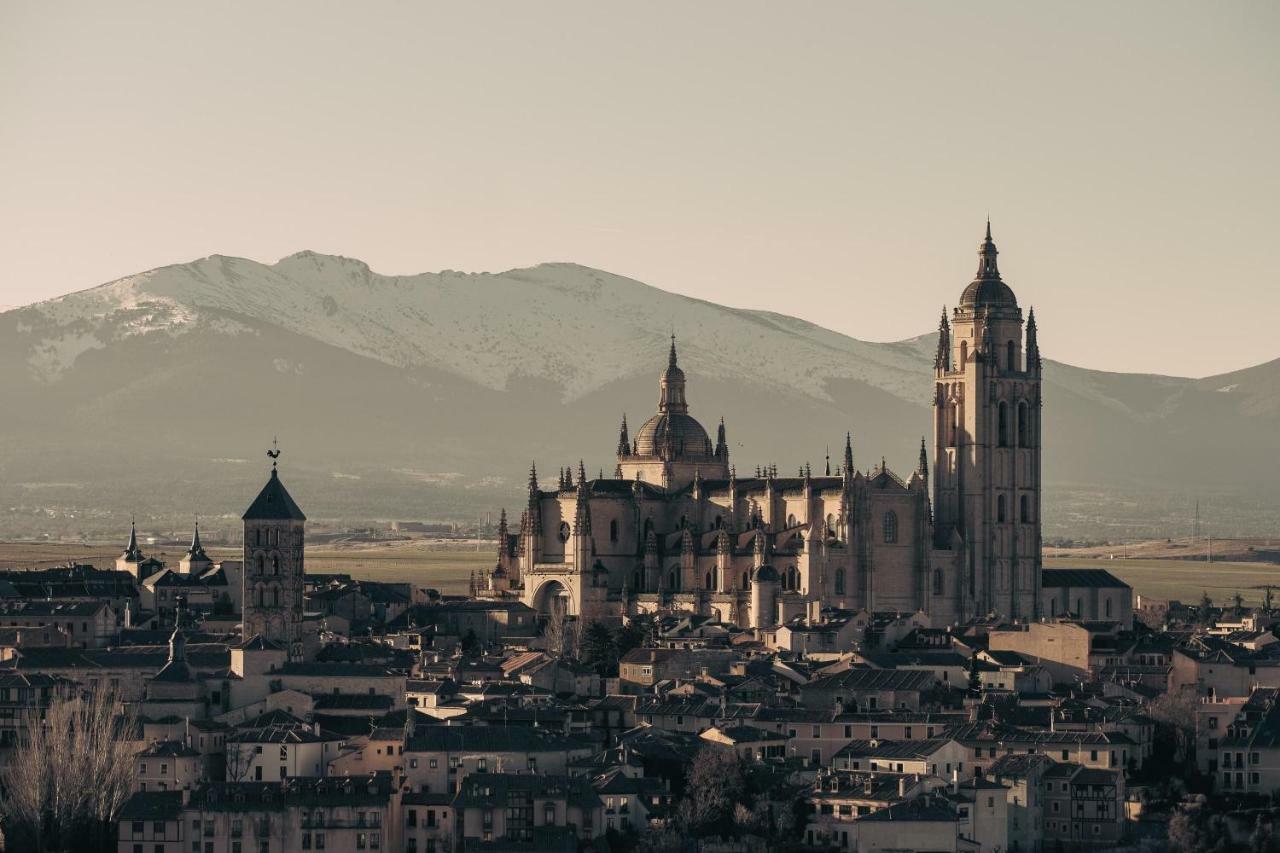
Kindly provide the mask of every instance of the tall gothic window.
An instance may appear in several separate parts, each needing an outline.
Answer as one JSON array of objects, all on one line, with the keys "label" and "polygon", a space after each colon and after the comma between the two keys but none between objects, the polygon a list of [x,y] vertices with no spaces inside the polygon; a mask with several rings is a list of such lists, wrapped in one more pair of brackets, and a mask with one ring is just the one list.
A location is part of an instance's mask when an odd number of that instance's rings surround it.
[{"label": "tall gothic window", "polygon": [[1025,401],[1018,403],[1017,410],[1017,443],[1019,447],[1029,447],[1029,441],[1028,407]]},{"label": "tall gothic window", "polygon": [[1020,496],[1019,518],[1020,522],[1025,524],[1031,522],[1029,496],[1024,494]]},{"label": "tall gothic window", "polygon": [[1002,494],[997,497],[997,522],[1002,523],[1006,521],[1007,510],[1006,507],[1006,496]]},{"label": "tall gothic window", "polygon": [[708,571],[705,575],[705,580],[704,587],[709,590],[714,589],[713,579],[712,572]]},{"label": "tall gothic window", "polygon": [[967,341],[961,341],[960,354],[961,366],[966,365],[968,361],[968,346]]},{"label": "tall gothic window", "polygon": [[611,542],[617,542],[619,537],[619,529],[618,522],[615,518],[610,521],[610,538]]},{"label": "tall gothic window", "polygon": [[889,511],[884,514],[883,521],[883,538],[885,543],[890,544],[897,543],[898,539],[898,518],[895,512]]},{"label": "tall gothic window", "polygon": [[835,595],[845,595],[845,573],[843,568],[838,568],[835,573]]},{"label": "tall gothic window", "polygon": [[1008,445],[1008,408],[1006,403],[1001,401],[998,406],[998,446],[1004,447]]},{"label": "tall gothic window", "polygon": [[741,589],[745,590],[749,589],[750,585],[749,573],[744,571],[741,577]]}]

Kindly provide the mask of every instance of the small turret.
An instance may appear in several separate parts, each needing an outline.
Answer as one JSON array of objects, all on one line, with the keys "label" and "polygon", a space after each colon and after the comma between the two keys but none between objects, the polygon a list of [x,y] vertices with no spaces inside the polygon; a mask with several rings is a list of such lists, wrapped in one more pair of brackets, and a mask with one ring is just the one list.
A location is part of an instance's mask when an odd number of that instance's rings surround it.
[{"label": "small turret", "polygon": [[617,452],[617,456],[624,458],[631,454],[631,447],[626,416],[624,412],[622,417]]},{"label": "small turret", "polygon": [[1041,359],[1038,344],[1038,334],[1033,306],[1029,311],[1026,327],[1026,367],[1028,372],[1039,374],[1041,367]]},{"label": "small turret", "polygon": [[951,332],[946,310],[944,305],[939,326],[937,353],[935,359],[935,370],[951,371]]},{"label": "small turret", "polygon": [[717,432],[717,442],[715,450],[715,456],[722,461],[728,462],[729,452],[726,439],[726,430],[723,416],[720,420]]}]

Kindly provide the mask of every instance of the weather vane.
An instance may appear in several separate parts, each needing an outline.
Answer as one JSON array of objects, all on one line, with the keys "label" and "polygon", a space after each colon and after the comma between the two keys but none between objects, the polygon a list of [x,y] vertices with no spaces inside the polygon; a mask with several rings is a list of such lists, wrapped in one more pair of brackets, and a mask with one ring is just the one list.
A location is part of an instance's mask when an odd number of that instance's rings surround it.
[{"label": "weather vane", "polygon": [[278,447],[278,442],[277,437],[273,436],[272,447],[273,448],[266,451],[268,457],[273,460],[273,469],[276,467],[277,463],[276,461],[281,453]]}]

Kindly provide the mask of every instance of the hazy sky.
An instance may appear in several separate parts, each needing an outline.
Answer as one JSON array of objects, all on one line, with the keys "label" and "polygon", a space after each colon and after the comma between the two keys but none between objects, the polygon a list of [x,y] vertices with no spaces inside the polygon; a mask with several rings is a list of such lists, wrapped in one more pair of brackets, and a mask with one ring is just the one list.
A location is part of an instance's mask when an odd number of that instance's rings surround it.
[{"label": "hazy sky", "polygon": [[1025,306],[1035,304],[1045,355],[1089,367],[1204,375],[1280,358],[1280,3],[954,3],[243,3],[11,2],[0,3],[0,305],[35,301],[161,265],[221,252],[270,262],[304,248],[362,258],[380,273],[501,269],[553,260],[576,261],[718,303],[790,313],[863,339],[893,340],[928,331],[972,276],[985,215],[992,216],[1003,272]]}]

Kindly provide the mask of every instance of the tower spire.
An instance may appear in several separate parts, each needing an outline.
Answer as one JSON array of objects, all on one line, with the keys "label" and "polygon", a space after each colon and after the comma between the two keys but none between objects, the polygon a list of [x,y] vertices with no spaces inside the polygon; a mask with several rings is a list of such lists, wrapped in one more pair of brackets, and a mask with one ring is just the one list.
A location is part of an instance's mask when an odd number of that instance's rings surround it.
[{"label": "tower spire", "polygon": [[846,443],[844,451],[844,456],[843,460],[844,472],[846,476],[852,476],[853,472],[853,453],[851,441],[851,432],[846,432]]},{"label": "tower spire", "polygon": [[727,461],[729,455],[726,438],[726,430],[723,417],[721,416],[717,431],[717,442],[715,450],[716,457],[723,461]]},{"label": "tower spire", "polygon": [[980,261],[976,277],[977,279],[1000,280],[1000,275],[996,260],[998,252],[992,239],[990,221],[988,217],[985,238],[978,251]]},{"label": "tower spire", "polygon": [[922,475],[927,476],[928,474],[928,466],[926,444],[926,439],[922,436],[921,440],[918,465],[918,470]]},{"label": "tower spire", "polygon": [[673,368],[678,366],[677,365],[676,337],[673,331],[671,337],[671,342],[669,354],[669,367]]}]

